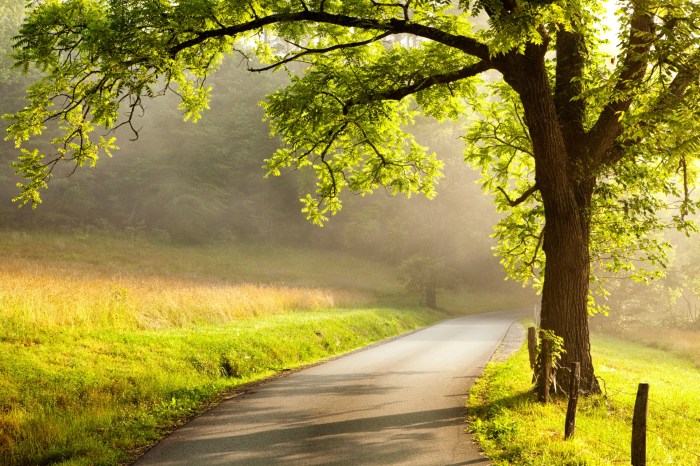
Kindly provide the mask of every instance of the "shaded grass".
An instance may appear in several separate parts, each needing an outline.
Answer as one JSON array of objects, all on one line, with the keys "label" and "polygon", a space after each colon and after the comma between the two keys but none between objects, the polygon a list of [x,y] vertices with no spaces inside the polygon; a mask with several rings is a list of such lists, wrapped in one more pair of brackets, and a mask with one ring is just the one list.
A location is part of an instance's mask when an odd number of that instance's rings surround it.
[{"label": "shaded grass", "polygon": [[531,376],[526,348],[520,350],[506,362],[488,364],[484,374],[471,389],[468,410],[475,437],[487,455],[493,459],[494,465],[597,465],[630,464],[631,421],[637,386],[642,381],[650,384],[650,395],[647,446],[648,464],[700,465],[700,440],[697,435],[700,421],[700,372],[691,362],[660,350],[610,337],[593,338],[592,351],[597,374],[604,382],[606,394],[580,398],[575,437],[567,441],[562,440],[567,401],[562,399],[547,405],[538,404],[531,390]]},{"label": "shaded grass", "polygon": [[130,238],[111,234],[59,234],[55,233],[0,231],[0,255],[4,261],[24,261],[22,265],[42,269],[59,268],[98,277],[137,277],[141,279],[183,280],[191,283],[226,284],[243,282],[265,285],[310,288],[327,288],[374,295],[403,294],[394,266],[359,258],[352,254],[334,251],[320,251],[311,247],[307,249],[271,243],[239,242],[219,243],[195,247],[154,241],[139,237]]},{"label": "shaded grass", "polygon": [[440,318],[438,313],[375,309],[371,310],[333,310],[282,315],[186,329],[125,331],[73,329],[58,332],[41,329],[20,329],[0,323],[0,365],[0,464],[14,465],[27,464],[104,465],[120,463],[130,458],[129,452],[156,440],[168,426],[176,425],[224,392],[284,370],[357,348],[378,340],[426,325]]}]

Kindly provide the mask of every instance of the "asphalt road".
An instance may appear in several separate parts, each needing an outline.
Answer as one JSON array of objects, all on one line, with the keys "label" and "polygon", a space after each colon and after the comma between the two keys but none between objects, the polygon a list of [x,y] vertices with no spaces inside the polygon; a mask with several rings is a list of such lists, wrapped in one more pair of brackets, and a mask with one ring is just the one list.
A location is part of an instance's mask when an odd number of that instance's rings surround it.
[{"label": "asphalt road", "polygon": [[504,311],[452,319],[414,333],[345,356],[260,385],[252,391],[228,400],[184,426],[150,450],[135,464],[139,466],[221,465],[486,465],[490,462],[480,455],[465,432],[465,401],[468,390],[502,340],[513,320],[524,313]]}]

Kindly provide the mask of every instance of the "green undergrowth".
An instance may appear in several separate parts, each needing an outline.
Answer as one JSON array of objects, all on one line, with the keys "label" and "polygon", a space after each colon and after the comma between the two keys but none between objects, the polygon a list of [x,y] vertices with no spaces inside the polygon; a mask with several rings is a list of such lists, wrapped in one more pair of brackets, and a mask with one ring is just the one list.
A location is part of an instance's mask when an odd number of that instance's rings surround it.
[{"label": "green undergrowth", "polygon": [[0,436],[0,465],[112,465],[128,461],[139,448],[154,442],[171,428],[200,411],[223,394],[252,381],[270,376],[277,372],[307,364],[430,324],[445,316],[433,312],[384,309],[334,310],[292,313],[231,322],[225,324],[155,330],[63,329],[32,327],[6,321],[0,322]]},{"label": "green undergrowth", "polygon": [[482,378],[473,386],[468,403],[470,424],[477,441],[487,456],[491,457],[494,465],[596,465],[630,464],[631,423],[638,383],[650,383],[648,415],[647,448],[647,465],[700,465],[700,440],[697,435],[700,422],[700,371],[692,362],[663,351],[609,337],[595,337],[592,342],[592,352],[597,374],[603,382],[604,395],[579,398],[575,436],[566,442],[563,437],[567,401],[564,397],[546,405],[538,404],[531,390],[531,375],[526,348],[522,348],[507,361],[488,365]]}]

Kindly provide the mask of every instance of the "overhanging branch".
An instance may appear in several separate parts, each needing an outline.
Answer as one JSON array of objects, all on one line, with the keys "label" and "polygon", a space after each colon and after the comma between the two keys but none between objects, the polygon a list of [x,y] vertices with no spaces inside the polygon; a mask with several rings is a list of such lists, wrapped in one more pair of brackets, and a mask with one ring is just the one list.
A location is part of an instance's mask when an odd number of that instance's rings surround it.
[{"label": "overhanging branch", "polygon": [[343,113],[347,114],[350,108],[356,105],[385,100],[400,100],[405,97],[439,84],[447,84],[478,75],[483,72],[493,68],[492,63],[485,61],[481,61],[475,64],[467,66],[453,72],[422,77],[414,79],[414,83],[401,87],[380,92],[372,93],[362,97],[348,101],[343,108]]},{"label": "overhanging branch", "polygon": [[[650,110],[646,113],[651,116],[660,115],[666,115],[679,105],[683,105],[686,92],[691,85],[696,81],[698,71],[693,69],[683,68],[677,74],[664,92],[658,98]],[[639,144],[639,138],[620,141],[614,144],[600,160],[598,166],[610,166],[620,161],[625,155],[630,147]],[[655,124],[653,120],[648,120],[639,124],[643,127],[651,128]],[[698,51],[693,58],[696,58],[700,53]]]},{"label": "overhanging branch", "polygon": [[360,47],[380,40],[391,35],[393,33],[385,32],[367,40],[340,44],[329,47],[316,49],[306,48],[298,44],[291,44],[293,45],[303,50],[303,51],[292,55],[281,60],[271,65],[258,68],[249,68],[249,71],[256,72],[264,72],[285,64],[296,60],[306,55],[318,54],[322,54],[341,49],[357,47]]},{"label": "overhanging branch", "polygon": [[628,47],[627,52],[621,64],[621,71],[609,101],[601,113],[595,124],[589,133],[589,156],[596,162],[600,161],[610,149],[614,141],[620,134],[622,130],[620,115],[628,110],[633,100],[632,91],[644,78],[648,61],[648,54],[654,40],[650,37],[654,28],[653,19],[650,13],[642,10],[641,2],[636,4],[629,30]]},{"label": "overhanging branch", "polygon": [[271,25],[279,23],[309,22],[331,24],[356,29],[383,31],[392,34],[409,34],[431,40],[462,51],[468,54],[489,61],[489,50],[486,45],[471,37],[452,34],[436,28],[404,20],[391,19],[387,21],[381,21],[376,19],[355,17],[318,11],[299,11],[301,12],[278,13],[256,18],[240,24],[200,32],[194,37],[179,43],[169,49],[171,56],[175,56],[181,51],[201,44],[210,39],[221,37],[232,37],[246,32],[258,30]]}]

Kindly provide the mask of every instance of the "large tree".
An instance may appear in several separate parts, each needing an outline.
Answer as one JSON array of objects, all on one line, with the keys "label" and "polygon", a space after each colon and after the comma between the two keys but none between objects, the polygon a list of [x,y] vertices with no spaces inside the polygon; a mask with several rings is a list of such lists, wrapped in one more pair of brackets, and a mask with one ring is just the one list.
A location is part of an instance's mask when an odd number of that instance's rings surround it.
[{"label": "large tree", "polygon": [[[267,64],[257,70],[286,69],[292,84],[268,97],[264,107],[275,131],[287,144],[266,162],[271,175],[286,167],[310,168],[317,176],[317,190],[303,199],[303,209],[315,223],[340,209],[340,194],[345,190],[367,193],[382,187],[394,193],[433,195],[442,168],[439,159],[416,143],[407,130],[416,113],[468,121],[466,157],[484,170],[484,186],[497,194],[497,202],[509,212],[496,229],[505,264],[515,276],[535,275],[542,283],[542,326],[563,338],[565,349],[561,362],[580,361],[583,389],[599,391],[589,351],[588,319],[592,262],[614,269],[631,269],[634,259],[662,260],[664,252],[652,234],[673,219],[682,228],[694,206],[689,197],[696,167],[692,159],[697,125],[700,7],[692,0],[635,0],[618,3],[619,45],[605,53],[604,3],[590,0],[342,0],[35,0],[15,45],[16,59],[25,68],[37,67],[46,76],[28,90],[28,106],[11,117],[10,134],[22,150],[16,167],[27,180],[18,198],[23,202],[39,203],[39,193],[57,162],[93,163],[100,151],[110,152],[114,141],[94,128],[130,127],[149,98],[171,91],[179,94],[186,117],[196,119],[207,106],[209,91],[205,82],[227,53],[256,56]],[[26,147],[53,120],[62,128],[50,151]],[[659,216],[675,194],[679,202],[678,216]]]}]

